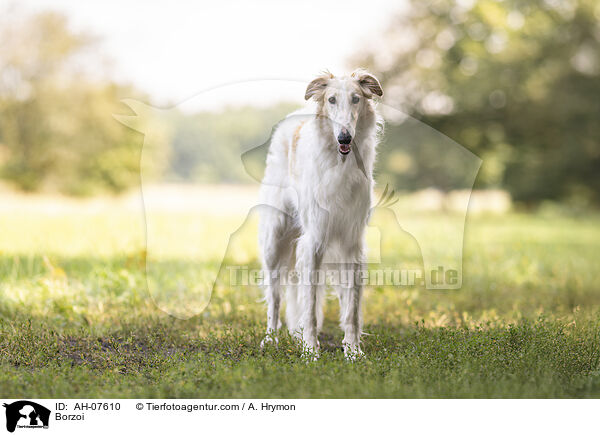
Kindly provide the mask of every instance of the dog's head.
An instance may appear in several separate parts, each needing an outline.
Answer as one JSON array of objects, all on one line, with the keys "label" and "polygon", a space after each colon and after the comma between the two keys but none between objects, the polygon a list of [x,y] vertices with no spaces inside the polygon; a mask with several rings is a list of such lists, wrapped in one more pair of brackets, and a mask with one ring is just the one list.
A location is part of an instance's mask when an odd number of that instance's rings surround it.
[{"label": "dog's head", "polygon": [[328,72],[316,78],[308,84],[305,95],[306,100],[312,98],[318,103],[319,111],[319,116],[329,121],[334,139],[338,145],[338,150],[343,156],[351,151],[351,143],[356,133],[357,123],[363,112],[371,109],[370,102],[373,96],[382,96],[383,92],[379,81],[371,74],[364,70],[360,69],[353,72],[350,76],[336,77]]}]

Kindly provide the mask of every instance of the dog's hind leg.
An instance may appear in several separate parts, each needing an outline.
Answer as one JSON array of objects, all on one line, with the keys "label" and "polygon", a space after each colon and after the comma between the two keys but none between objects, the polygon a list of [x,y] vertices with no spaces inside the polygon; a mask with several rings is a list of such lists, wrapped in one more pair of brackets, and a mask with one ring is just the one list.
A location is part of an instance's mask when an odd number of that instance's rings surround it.
[{"label": "dog's hind leg", "polygon": [[288,270],[286,292],[286,322],[289,334],[301,340],[300,322],[301,312],[301,301],[299,298],[299,279],[297,271],[295,269],[295,256],[293,251],[288,266]]},{"label": "dog's hind leg", "polygon": [[279,314],[281,298],[281,285],[277,282],[279,278],[274,278],[270,284],[268,282],[265,293],[265,297],[267,304],[267,326],[266,335],[261,343],[261,347],[270,342],[275,342],[276,344],[278,340],[275,334],[280,326]]},{"label": "dog's hind leg", "polygon": [[277,342],[275,335],[281,324],[279,315],[281,302],[281,287],[282,275],[285,271],[291,251],[290,228],[290,217],[285,213],[270,207],[262,211],[259,232],[262,251],[264,284],[265,284],[265,299],[267,303],[267,329],[265,339],[261,342],[261,346],[269,342]]}]

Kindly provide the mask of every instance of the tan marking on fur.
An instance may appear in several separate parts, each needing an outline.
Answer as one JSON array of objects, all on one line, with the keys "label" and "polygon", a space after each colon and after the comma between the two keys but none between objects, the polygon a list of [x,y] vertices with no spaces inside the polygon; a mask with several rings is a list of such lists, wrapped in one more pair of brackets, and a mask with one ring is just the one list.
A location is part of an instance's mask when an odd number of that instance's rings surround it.
[{"label": "tan marking on fur", "polygon": [[302,128],[306,121],[304,121],[299,124],[294,132],[292,140],[290,149],[289,162],[289,174],[295,179],[297,174],[294,172],[295,167],[294,167],[297,145],[300,138],[300,132]]}]

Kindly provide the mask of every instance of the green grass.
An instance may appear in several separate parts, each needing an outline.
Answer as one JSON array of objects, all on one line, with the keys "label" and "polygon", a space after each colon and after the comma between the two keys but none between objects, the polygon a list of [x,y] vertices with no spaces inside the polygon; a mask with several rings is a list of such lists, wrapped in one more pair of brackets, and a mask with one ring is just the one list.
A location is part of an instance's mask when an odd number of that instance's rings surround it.
[{"label": "green grass", "polygon": [[[279,347],[260,350],[265,313],[258,287],[232,287],[220,280],[206,309],[186,321],[172,317],[157,307],[145,284],[142,216],[109,202],[92,213],[83,205],[72,204],[60,212],[31,209],[5,214],[2,218],[3,233],[0,237],[0,395],[4,397],[293,397],[312,398],[472,397],[600,397],[600,287],[597,282],[600,217],[550,217],[520,214],[469,217],[465,239],[462,289],[457,291],[429,291],[419,287],[387,288],[368,287],[365,292],[365,359],[352,363],[345,361],[340,347],[342,336],[336,325],[337,300],[327,298],[325,326],[320,338],[323,353],[318,361],[306,363],[296,342],[281,331]],[[408,268],[421,267],[420,252],[412,240],[401,235],[383,240],[393,248],[394,260]],[[240,233],[228,255],[237,264],[257,265],[252,222]],[[173,245],[165,262],[166,270],[193,270],[199,266],[184,254],[186,247]],[[425,225],[447,217],[440,215],[403,216]],[[192,224],[195,220],[173,214],[162,218]]]}]

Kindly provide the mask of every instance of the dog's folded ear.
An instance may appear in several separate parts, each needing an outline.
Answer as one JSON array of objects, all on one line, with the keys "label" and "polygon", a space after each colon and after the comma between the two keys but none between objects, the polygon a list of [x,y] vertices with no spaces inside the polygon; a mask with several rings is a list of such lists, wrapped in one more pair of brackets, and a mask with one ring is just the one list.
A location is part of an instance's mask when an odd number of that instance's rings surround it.
[{"label": "dog's folded ear", "polygon": [[307,87],[305,94],[305,100],[312,98],[319,100],[322,96],[328,84],[330,79],[334,77],[331,73],[326,72],[311,81]]},{"label": "dog's folded ear", "polygon": [[381,86],[379,82],[376,77],[364,70],[360,69],[352,73],[352,77],[356,78],[366,98],[372,98],[373,95],[376,95],[380,97],[384,94]]}]

